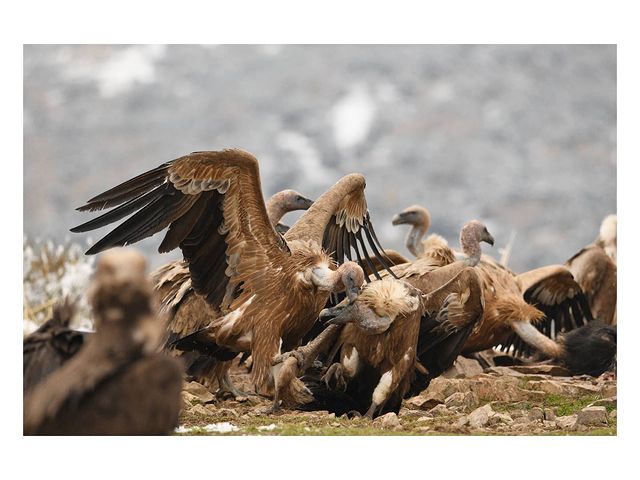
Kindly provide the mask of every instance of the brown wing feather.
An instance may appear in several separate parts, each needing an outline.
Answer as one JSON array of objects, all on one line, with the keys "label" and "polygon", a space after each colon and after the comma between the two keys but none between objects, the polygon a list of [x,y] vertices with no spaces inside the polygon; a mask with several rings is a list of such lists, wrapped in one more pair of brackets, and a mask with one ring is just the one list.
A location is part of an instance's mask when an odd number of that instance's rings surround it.
[{"label": "brown wing feather", "polygon": [[[417,348],[417,358],[421,365],[427,368],[427,372],[417,372],[411,388],[411,394],[417,394],[428,386],[429,382],[450,367],[461,352],[466,341],[474,330],[478,328],[484,314],[484,299],[481,281],[475,269],[456,263],[439,268],[429,274],[431,287],[438,286],[423,297],[425,311],[421,320]],[[426,287],[427,282],[422,281],[422,288]],[[416,285],[416,280],[408,282]]]},{"label": "brown wing feather", "polygon": [[110,216],[106,215],[76,227],[72,231],[91,230],[121,218],[122,211],[138,211],[93,246],[87,253],[94,254],[111,247],[129,244],[152,235],[168,227],[168,231],[159,248],[161,252],[169,251],[179,246],[189,267],[193,289],[205,297],[208,303],[225,312],[244,289],[251,288],[251,280],[268,281],[263,271],[276,271],[283,266],[288,249],[281,236],[275,232],[268,219],[262,195],[257,160],[249,153],[239,150],[227,150],[216,152],[196,152],[164,164],[91,199],[81,210],[97,210],[122,204],[120,213]]},{"label": "brown wing feather", "polygon": [[565,263],[586,295],[594,318],[604,323],[611,324],[615,321],[617,302],[617,265],[600,247],[586,247]]},{"label": "brown wing feather", "polygon": [[[536,328],[549,338],[555,339],[558,333],[566,332],[583,325],[593,319],[586,297],[580,286],[566,267],[559,265],[551,265],[526,272],[517,276],[524,300],[545,314],[544,318],[535,323]],[[517,335],[513,334],[502,346],[503,350],[507,350],[513,345],[515,355],[530,355],[534,352],[533,348],[522,341]]]}]

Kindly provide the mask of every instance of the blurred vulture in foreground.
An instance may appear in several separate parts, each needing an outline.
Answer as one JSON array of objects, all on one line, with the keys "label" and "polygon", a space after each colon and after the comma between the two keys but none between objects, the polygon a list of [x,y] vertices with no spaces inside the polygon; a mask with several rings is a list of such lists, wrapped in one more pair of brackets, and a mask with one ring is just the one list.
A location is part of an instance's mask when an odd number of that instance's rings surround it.
[{"label": "blurred vulture in foreground", "polygon": [[175,341],[176,348],[195,351],[221,361],[230,360],[239,352],[251,352],[253,359],[252,380],[259,393],[268,394],[273,391],[272,360],[278,353],[296,348],[311,327],[332,293],[345,292],[353,299],[364,281],[363,269],[352,261],[343,262],[345,253],[354,249],[360,264],[369,259],[367,244],[385,267],[390,264],[382,252],[372,227],[364,195],[365,179],[359,173],[345,176],[319,198],[284,236],[277,233],[268,218],[261,190],[258,162],[248,151],[232,150],[193,153],[161,165],[95,197],[79,209],[92,211],[115,207],[101,216],[73,229],[76,232],[93,230],[134,214],[95,244],[87,253],[94,254],[111,247],[130,244],[167,229],[158,251],[167,252],[179,247],[189,267],[192,289],[210,305],[212,316],[208,324]]},{"label": "blurred vulture in foreground", "polygon": [[594,318],[606,324],[617,324],[617,215],[609,215],[603,220],[598,237],[593,243],[585,247],[565,263],[585,293]]},{"label": "blurred vulture in foreground", "polygon": [[90,295],[96,328],[96,332],[75,356],[25,395],[24,416],[24,433],[30,435],[148,435],[169,433],[177,426],[182,385],[182,365],[178,360],[156,353],[165,330],[162,320],[156,316],[156,309],[152,299],[152,288],[145,276],[145,259],[134,251],[115,250],[105,254],[99,259]]},{"label": "blurred vulture in foreground", "polygon": [[23,342],[23,392],[31,389],[68,360],[78,352],[86,340],[88,333],[70,329],[69,325],[75,313],[75,305],[68,299],[63,302],[54,306],[52,317],[48,320],[35,331],[26,337]]},{"label": "blurred vulture in foreground", "polygon": [[[159,268],[151,274],[156,289],[159,291],[162,301],[161,309],[169,315],[168,328],[169,332],[167,347],[174,355],[181,356],[186,363],[188,374],[207,387],[211,387],[215,379],[218,385],[218,396],[228,392],[234,396],[242,396],[247,394],[239,390],[233,385],[228,375],[229,365],[215,356],[203,355],[196,351],[184,352],[174,347],[174,341],[206,326],[210,321],[218,316],[202,295],[196,294],[192,286],[189,264],[184,260],[170,263]],[[314,202],[291,189],[275,193],[266,203],[266,211],[270,222],[279,233],[284,234],[290,228],[279,223],[286,213],[297,210],[307,210]]]}]

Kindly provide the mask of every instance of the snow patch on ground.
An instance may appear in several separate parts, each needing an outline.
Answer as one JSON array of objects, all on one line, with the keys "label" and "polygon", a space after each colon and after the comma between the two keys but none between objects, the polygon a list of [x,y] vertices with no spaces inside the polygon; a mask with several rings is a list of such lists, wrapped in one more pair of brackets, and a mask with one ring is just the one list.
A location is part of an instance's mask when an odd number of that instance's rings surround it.
[{"label": "snow patch on ground", "polygon": [[204,427],[186,427],[182,425],[175,429],[175,433],[187,433],[204,430],[204,431],[212,433],[228,433],[238,431],[239,429],[237,426],[229,422],[220,422],[218,423],[205,425]]},{"label": "snow patch on ground", "polygon": [[276,429],[277,427],[276,425],[272,423],[272,424],[262,426],[258,426],[257,429],[260,431],[272,431]]},{"label": "snow patch on ground", "polygon": [[352,85],[346,94],[342,96],[334,106],[331,112],[331,118],[333,129],[334,140],[336,144],[340,149],[347,150],[357,146],[366,139],[370,131],[377,109],[375,101],[368,89],[365,85],[357,83]]}]

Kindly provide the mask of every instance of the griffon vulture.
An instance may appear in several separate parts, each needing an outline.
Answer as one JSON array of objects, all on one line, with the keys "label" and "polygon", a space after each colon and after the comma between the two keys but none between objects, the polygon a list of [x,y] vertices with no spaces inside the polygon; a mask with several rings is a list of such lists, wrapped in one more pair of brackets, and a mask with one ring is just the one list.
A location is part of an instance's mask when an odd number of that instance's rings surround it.
[{"label": "griffon vulture", "polygon": [[[476,330],[470,335],[461,353],[469,354],[499,345],[506,349],[513,346],[515,354],[531,354],[534,349],[527,341],[529,337],[523,335],[520,325],[534,325],[551,339],[558,333],[571,330],[592,319],[584,294],[569,270],[561,265],[548,266],[518,275],[515,274],[486,255],[482,255],[479,248],[474,247],[471,257],[477,261],[477,270],[482,282],[485,302],[483,318]],[[406,241],[421,255],[411,263],[393,268],[398,276],[406,280],[425,277],[435,268],[452,263],[457,255],[443,242],[439,242],[437,237],[433,237],[428,247],[421,250],[416,250],[427,225],[423,207],[413,206],[394,219],[396,224],[407,223],[414,225]],[[466,255],[463,239],[461,232],[461,244]],[[475,231],[480,231],[481,227],[476,226]]]},{"label": "griffon vulture", "polygon": [[[429,266],[429,260],[423,259],[423,263],[427,265],[421,274],[407,273],[406,265],[399,265],[397,271],[404,281],[386,276],[365,286],[355,302],[345,301],[320,313],[320,320],[330,318],[332,324],[307,345],[278,359],[284,363],[281,370],[280,389],[275,396],[289,403],[303,403],[305,409],[327,409],[339,414],[354,410],[372,416],[389,411],[398,411],[403,396],[408,393],[415,394],[427,387],[431,380],[451,366],[467,339],[482,317],[483,309],[482,285],[474,268],[480,257],[479,241],[492,243],[493,239],[482,224],[473,220],[461,230],[461,243],[466,257],[443,267]],[[331,362],[337,351],[341,350],[339,361],[329,367],[323,378],[324,384],[308,374],[302,378],[309,389],[295,378],[309,367],[316,357],[330,348],[326,361]],[[341,331],[337,325],[349,324]],[[333,384],[346,390],[330,388]]]},{"label": "griffon vulture", "polygon": [[24,434],[79,435],[145,435],[170,433],[177,425],[181,401],[182,377],[182,366],[179,360],[155,352],[159,349],[164,330],[162,318],[158,318],[152,288],[146,277],[145,270],[146,262],[140,253],[118,249],[104,254],[99,258],[90,294],[90,298],[97,331],[75,356],[25,395]]},{"label": "griffon vulture", "polygon": [[[168,228],[158,251],[162,253],[179,247],[188,265],[194,291],[203,296],[214,312],[220,312],[208,325],[176,342],[177,348],[192,349],[227,361],[240,352],[251,352],[253,359],[252,380],[259,393],[270,393],[272,385],[271,360],[280,352],[295,348],[310,328],[332,293],[345,291],[352,299],[365,280],[362,268],[353,262],[343,262],[345,254],[350,257],[352,247],[361,263],[369,258],[364,238],[381,261],[385,261],[371,224],[364,195],[365,179],[359,174],[346,175],[321,196],[284,236],[278,235],[269,221],[261,190],[258,162],[250,153],[237,149],[211,152],[196,152],[166,163],[91,199],[81,210],[115,209],[72,230],[77,232],[92,230],[109,224],[129,214],[133,215],[95,244],[87,253],[92,254],[114,246],[130,244]],[[336,270],[330,252],[340,265]]]},{"label": "griffon vulture", "polygon": [[[183,260],[170,263],[159,268],[150,275],[160,295],[163,309],[169,315],[167,348],[175,355],[182,356],[187,365],[187,374],[194,377],[201,383],[210,388],[215,379],[219,385],[218,394],[222,395],[227,392],[235,396],[241,396],[247,394],[235,388],[228,375],[229,367],[224,360],[215,359],[215,356],[201,355],[197,351],[187,352],[174,348],[174,341],[206,326],[212,319],[220,315],[203,297],[195,292],[192,288],[188,262]],[[289,189],[273,194],[266,203],[266,211],[270,222],[279,233],[285,233],[290,228],[278,223],[286,213],[297,210],[307,210],[314,202],[294,190]]]}]

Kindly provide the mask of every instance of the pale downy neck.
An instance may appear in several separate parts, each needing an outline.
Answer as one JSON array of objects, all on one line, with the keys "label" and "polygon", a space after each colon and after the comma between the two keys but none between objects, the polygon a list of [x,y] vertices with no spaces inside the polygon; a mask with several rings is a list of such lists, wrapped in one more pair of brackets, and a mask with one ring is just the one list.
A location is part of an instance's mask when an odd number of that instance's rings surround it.
[{"label": "pale downy neck", "polygon": [[422,243],[422,240],[428,229],[428,225],[418,224],[413,224],[412,227],[407,235],[405,242],[406,247],[415,257],[419,257],[420,255],[424,253],[424,247]]},{"label": "pale downy neck", "polygon": [[289,210],[286,206],[286,200],[284,192],[279,192],[270,197],[266,204],[266,208],[268,217],[272,226],[276,226],[282,218]]},{"label": "pale downy neck", "polygon": [[472,229],[468,229],[466,226],[461,230],[460,239],[461,248],[465,256],[463,261],[470,266],[476,266],[479,262],[482,254],[481,250],[480,243]]}]

